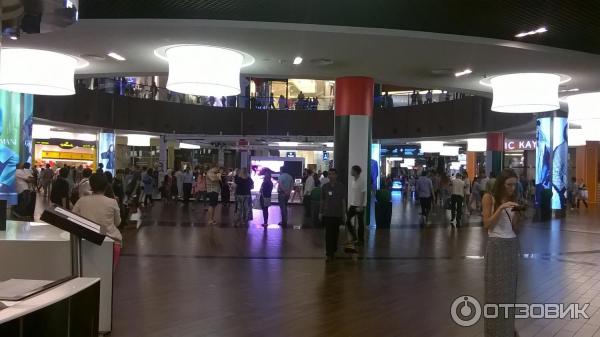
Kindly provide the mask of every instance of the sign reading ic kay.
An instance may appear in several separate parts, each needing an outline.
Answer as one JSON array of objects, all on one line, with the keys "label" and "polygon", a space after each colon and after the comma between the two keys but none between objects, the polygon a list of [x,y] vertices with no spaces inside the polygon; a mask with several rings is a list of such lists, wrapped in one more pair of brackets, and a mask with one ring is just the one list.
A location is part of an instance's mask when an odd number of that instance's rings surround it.
[{"label": "sign reading ic kay", "polygon": [[537,141],[533,139],[505,139],[505,151],[522,150],[535,150],[537,145]]}]

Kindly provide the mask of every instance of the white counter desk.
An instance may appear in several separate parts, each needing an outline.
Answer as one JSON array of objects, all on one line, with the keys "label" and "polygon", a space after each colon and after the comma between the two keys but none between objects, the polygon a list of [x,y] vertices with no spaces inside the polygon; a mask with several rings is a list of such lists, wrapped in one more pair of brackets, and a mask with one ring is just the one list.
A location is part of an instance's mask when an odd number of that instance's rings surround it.
[{"label": "white counter desk", "polygon": [[98,320],[99,286],[100,278],[76,278],[20,301],[10,302],[3,301],[7,308],[0,310],[0,335],[8,337],[19,336],[91,336],[98,334]]},{"label": "white counter desk", "polygon": [[[11,279],[29,279],[58,280],[71,275],[71,261],[70,234],[51,225],[41,222],[7,221],[7,230],[0,233],[0,281]],[[108,332],[112,331],[112,301],[113,271],[112,267],[113,251],[113,240],[107,237],[101,247],[83,240],[82,245],[82,268],[84,277],[97,277],[101,279],[100,300],[100,332]]]}]

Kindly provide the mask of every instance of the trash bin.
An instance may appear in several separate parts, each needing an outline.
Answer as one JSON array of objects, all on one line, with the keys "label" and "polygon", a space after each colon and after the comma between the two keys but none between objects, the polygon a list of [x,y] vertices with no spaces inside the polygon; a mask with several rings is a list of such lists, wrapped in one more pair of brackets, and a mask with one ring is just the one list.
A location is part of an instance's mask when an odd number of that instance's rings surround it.
[{"label": "trash bin", "polygon": [[391,224],[392,210],[391,191],[384,189],[376,191],[375,214],[376,226],[382,228],[389,228]]},{"label": "trash bin", "polygon": [[540,220],[543,221],[547,221],[551,220],[552,216],[552,209],[551,204],[552,196],[553,194],[551,189],[546,189],[541,192],[540,209]]}]

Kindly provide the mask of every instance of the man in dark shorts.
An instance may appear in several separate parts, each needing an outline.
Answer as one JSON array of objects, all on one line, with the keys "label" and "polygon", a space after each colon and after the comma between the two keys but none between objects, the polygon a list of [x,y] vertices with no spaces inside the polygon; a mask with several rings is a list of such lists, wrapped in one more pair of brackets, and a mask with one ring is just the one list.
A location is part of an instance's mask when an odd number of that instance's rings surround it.
[{"label": "man in dark shorts", "polygon": [[328,174],[329,182],[325,184],[321,187],[321,198],[320,202],[321,206],[321,212],[322,222],[325,227],[326,241],[326,251],[327,261],[334,260],[338,245],[339,226],[345,222],[346,212],[346,196],[347,190],[345,185],[337,181],[337,173],[336,169],[330,169]]}]

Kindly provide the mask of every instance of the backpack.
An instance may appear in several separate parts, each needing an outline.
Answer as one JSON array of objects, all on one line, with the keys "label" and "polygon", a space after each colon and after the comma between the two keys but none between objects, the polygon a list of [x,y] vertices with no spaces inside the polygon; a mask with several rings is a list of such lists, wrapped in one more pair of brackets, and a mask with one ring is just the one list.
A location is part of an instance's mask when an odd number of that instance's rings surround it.
[{"label": "backpack", "polygon": [[76,203],[79,199],[80,198],[79,194],[79,190],[78,186],[75,186],[71,192],[70,199],[71,204],[76,204]]}]

